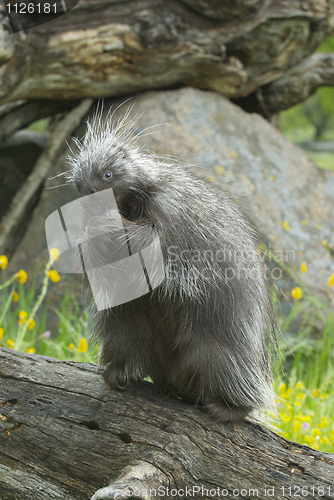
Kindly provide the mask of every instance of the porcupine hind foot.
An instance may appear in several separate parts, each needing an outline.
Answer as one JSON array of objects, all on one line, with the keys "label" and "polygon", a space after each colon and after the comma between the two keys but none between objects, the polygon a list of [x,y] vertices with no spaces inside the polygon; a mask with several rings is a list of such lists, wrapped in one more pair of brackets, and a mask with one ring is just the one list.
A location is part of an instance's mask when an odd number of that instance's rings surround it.
[{"label": "porcupine hind foot", "polygon": [[241,406],[237,406],[231,403],[228,404],[222,401],[215,402],[209,403],[202,407],[203,411],[215,420],[223,423],[232,422],[240,422],[251,412],[253,408],[249,407]]}]

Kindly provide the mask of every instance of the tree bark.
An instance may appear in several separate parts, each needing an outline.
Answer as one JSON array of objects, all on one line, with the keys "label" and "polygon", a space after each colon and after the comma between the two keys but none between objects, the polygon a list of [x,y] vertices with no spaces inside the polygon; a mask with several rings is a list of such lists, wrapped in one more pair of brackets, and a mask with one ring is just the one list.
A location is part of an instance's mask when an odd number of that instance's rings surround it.
[{"label": "tree bark", "polygon": [[247,111],[252,112],[256,112],[268,118],[282,110],[287,109],[305,100],[309,97],[321,86],[334,86],[334,54],[328,53],[315,53],[295,67],[291,69],[282,77],[256,91],[247,97],[234,100],[234,102]]},{"label": "tree bark", "polygon": [[17,105],[12,108],[6,109],[8,105],[4,105],[4,109],[2,113],[0,112],[0,143],[4,142],[9,137],[17,131],[27,127],[32,123],[41,119],[63,112],[67,111],[79,104],[78,102],[66,101],[51,101],[47,102],[43,101],[32,101],[28,102],[16,101]]},{"label": "tree bark", "polygon": [[98,365],[59,361],[51,358],[25,354],[9,349],[0,349],[1,394],[0,399],[0,495],[1,499],[46,500],[85,500],[94,494],[94,500],[112,498],[172,498],[188,498],[203,499],[221,496],[266,499],[270,496],[276,499],[295,498],[297,494],[307,498],[334,498],[334,455],[317,451],[302,445],[285,440],[262,425],[246,422],[240,425],[223,425],[213,421],[198,409],[175,399],[157,394],[150,383],[119,393],[108,390],[102,381],[102,369]]},{"label": "tree bark", "polygon": [[237,98],[249,95],[261,87],[282,77],[311,54],[326,37],[332,27],[334,6],[334,0],[242,0],[238,1],[194,0],[81,0],[73,10],[53,21],[13,35],[3,26],[0,38],[0,59],[3,63],[0,74],[0,103],[24,99],[32,100],[37,99],[60,100],[119,95],[147,90],[188,85],[217,91],[230,98]]}]

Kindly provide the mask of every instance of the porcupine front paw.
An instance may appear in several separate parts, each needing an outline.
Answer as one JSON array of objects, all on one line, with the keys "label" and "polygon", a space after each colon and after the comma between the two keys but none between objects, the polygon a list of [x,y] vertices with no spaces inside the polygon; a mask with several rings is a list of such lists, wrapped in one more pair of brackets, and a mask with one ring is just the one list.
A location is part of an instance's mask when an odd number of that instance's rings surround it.
[{"label": "porcupine front paw", "polygon": [[104,380],[111,389],[122,391],[126,390],[130,387],[130,382],[127,377],[125,373],[125,368],[117,368],[109,366],[105,370],[103,374]]}]

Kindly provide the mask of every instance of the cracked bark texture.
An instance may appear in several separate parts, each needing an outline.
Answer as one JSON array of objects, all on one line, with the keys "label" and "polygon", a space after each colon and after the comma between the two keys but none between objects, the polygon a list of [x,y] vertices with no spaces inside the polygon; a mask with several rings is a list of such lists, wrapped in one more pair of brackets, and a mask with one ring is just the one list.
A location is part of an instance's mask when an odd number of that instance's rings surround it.
[{"label": "cracked bark texture", "polygon": [[[53,21],[20,33],[11,35],[3,11],[0,18],[0,103],[23,99],[32,100],[36,99],[61,100],[120,95],[154,89],[189,85],[200,88],[214,90],[229,98],[240,98],[250,95],[260,88],[285,77],[289,71],[307,59],[331,31],[334,21],[334,0],[230,0],[222,2],[215,0],[81,0],[73,10]],[[279,102],[282,110],[286,105],[282,97]]]},{"label": "cracked bark texture", "polygon": [[[274,488],[274,499],[293,498],[303,489],[303,498],[334,498],[334,455],[317,451],[302,445],[285,440],[262,425],[246,422],[240,425],[223,425],[215,422],[195,408],[175,399],[159,395],[150,384],[119,393],[108,390],[102,381],[101,368],[97,365],[59,361],[51,358],[26,354],[3,348],[0,352],[0,373],[1,383],[0,406],[0,499],[29,500],[86,500],[95,494],[94,499],[121,498],[171,498],[171,489],[196,488],[193,495],[179,494],[176,498],[214,499],[213,492],[215,488],[225,489],[229,498],[255,498],[250,490],[257,490],[256,498],[268,499],[268,488]],[[157,489],[156,494],[143,491],[141,487]],[[167,495],[158,495],[158,487]],[[245,491],[237,496],[234,491]]]}]

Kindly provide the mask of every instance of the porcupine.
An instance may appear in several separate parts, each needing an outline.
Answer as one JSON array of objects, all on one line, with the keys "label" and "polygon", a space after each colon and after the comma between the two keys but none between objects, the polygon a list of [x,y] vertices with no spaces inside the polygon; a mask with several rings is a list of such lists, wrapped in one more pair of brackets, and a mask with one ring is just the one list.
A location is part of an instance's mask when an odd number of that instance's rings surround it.
[{"label": "porcupine", "polygon": [[277,349],[277,322],[269,294],[263,261],[258,251],[255,232],[230,194],[191,175],[187,168],[176,161],[162,159],[141,149],[134,138],[133,123],[127,122],[128,112],[124,119],[115,124],[110,118],[103,124],[99,115],[94,118],[82,140],[77,142],[78,153],[70,157],[71,166],[70,177],[82,196],[112,188],[124,226],[144,235],[153,231],[158,235],[163,254],[165,278],[157,288],[134,300],[102,311],[94,311],[94,326],[97,338],[102,342],[100,361],[105,365],[104,379],[111,388],[123,390],[149,375],[160,391],[176,394],[185,401],[199,406],[213,418],[222,422],[238,421],[273,403],[271,356]]}]

